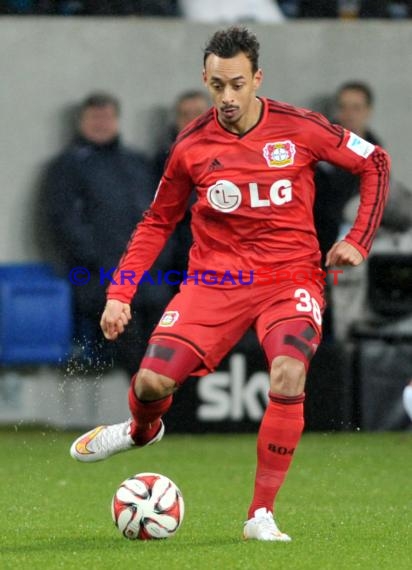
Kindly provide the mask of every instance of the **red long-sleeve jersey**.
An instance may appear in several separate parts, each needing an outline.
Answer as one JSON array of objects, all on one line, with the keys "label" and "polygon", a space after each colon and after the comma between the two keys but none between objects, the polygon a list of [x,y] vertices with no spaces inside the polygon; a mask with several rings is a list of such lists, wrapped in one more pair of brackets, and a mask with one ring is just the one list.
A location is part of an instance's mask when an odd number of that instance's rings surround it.
[{"label": "red long-sleeve jersey", "polygon": [[315,196],[314,167],[318,161],[327,161],[360,175],[361,202],[355,222],[345,240],[354,246],[366,257],[381,219],[388,192],[390,160],[386,152],[339,126],[332,124],[321,114],[261,97],[263,105],[260,120],[252,129],[241,135],[228,131],[218,122],[216,110],[212,108],[193,122],[181,133],[172,149],[162,178],[151,206],[138,225],[121,260],[113,279],[117,282],[108,287],[108,298],[129,302],[137,287],[127,280],[119,279],[119,272],[133,271],[134,283],[151,267],[176,225],[183,218],[193,187],[198,198],[192,209],[193,246],[190,251],[188,272],[211,270],[223,275],[225,271],[247,271],[260,268],[274,269],[281,264],[308,261],[316,262],[321,258],[313,217],[313,204]]}]

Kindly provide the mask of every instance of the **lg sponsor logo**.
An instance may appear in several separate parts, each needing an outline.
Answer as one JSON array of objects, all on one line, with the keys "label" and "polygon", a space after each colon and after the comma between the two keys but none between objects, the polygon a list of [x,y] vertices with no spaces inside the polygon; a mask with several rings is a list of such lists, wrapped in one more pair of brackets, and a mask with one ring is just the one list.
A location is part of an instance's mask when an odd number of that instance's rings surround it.
[{"label": "lg sponsor logo", "polygon": [[[254,182],[248,183],[249,196],[248,205],[253,208],[264,207],[268,207],[272,204],[279,206],[292,201],[292,182],[286,178],[275,182],[271,185],[268,195],[265,196],[259,189],[258,184]],[[224,213],[229,213],[234,211],[241,206],[243,197],[240,188],[230,181],[226,180],[218,180],[214,185],[209,187],[207,193],[207,200],[213,208]]]},{"label": "lg sponsor logo", "polygon": [[264,412],[268,399],[269,377],[266,372],[255,372],[247,379],[246,357],[241,354],[234,354],[229,361],[229,370],[225,372],[219,372],[213,373],[199,380],[197,387],[200,404],[197,410],[197,419],[207,422],[250,420],[259,422]]}]

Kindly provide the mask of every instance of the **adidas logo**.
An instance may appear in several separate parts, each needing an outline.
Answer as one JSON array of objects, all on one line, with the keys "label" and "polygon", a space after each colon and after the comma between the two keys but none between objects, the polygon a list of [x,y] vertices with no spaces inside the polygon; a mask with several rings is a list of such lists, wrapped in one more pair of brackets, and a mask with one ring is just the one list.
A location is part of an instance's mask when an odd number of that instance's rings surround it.
[{"label": "adidas logo", "polygon": [[215,158],[210,164],[208,168],[208,171],[212,171],[218,169],[223,168],[223,166],[217,158]]}]

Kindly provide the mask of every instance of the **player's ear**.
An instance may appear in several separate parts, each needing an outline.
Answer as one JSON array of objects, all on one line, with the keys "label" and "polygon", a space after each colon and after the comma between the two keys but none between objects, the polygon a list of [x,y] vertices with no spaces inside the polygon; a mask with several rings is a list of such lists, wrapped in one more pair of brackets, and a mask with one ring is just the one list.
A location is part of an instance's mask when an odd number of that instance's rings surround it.
[{"label": "player's ear", "polygon": [[263,80],[263,72],[261,68],[259,68],[255,74],[253,80],[255,90],[257,90],[260,86]]},{"label": "player's ear", "polygon": [[202,74],[203,81],[206,86],[207,83],[207,78],[206,71],[204,68]]}]

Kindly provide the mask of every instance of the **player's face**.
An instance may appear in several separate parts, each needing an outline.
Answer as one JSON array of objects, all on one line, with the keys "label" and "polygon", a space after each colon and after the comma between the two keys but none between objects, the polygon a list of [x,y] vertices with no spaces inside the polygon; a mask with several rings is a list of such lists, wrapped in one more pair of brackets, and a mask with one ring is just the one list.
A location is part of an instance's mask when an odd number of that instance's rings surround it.
[{"label": "player's face", "polygon": [[260,103],[256,97],[256,91],[262,82],[262,73],[260,69],[253,74],[251,62],[243,52],[232,58],[221,58],[213,54],[208,56],[203,74],[204,82],[210,93],[213,103],[217,110],[219,120],[223,126],[234,132],[243,132],[249,129],[258,121],[260,113]]},{"label": "player's face", "polygon": [[336,117],[340,124],[347,129],[352,131],[361,136],[364,136],[366,130],[367,130],[372,110],[363,91],[355,89],[345,89],[340,94],[337,103],[337,110]]},{"label": "player's face", "polygon": [[117,111],[113,105],[106,105],[102,107],[90,107],[85,109],[82,114],[79,127],[80,129],[80,133],[88,140],[96,144],[104,144],[113,140],[119,134],[119,120]]}]

